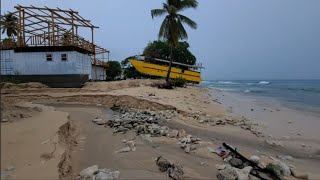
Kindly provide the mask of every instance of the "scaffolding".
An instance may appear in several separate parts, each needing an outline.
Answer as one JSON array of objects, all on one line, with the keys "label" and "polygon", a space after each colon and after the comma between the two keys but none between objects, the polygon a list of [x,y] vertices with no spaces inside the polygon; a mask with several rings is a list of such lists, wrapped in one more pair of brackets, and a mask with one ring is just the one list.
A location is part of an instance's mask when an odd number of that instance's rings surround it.
[{"label": "scaffolding", "polygon": [[[99,27],[92,25],[89,20],[84,19],[78,12],[71,9],[67,10],[63,10],[59,8],[54,9],[46,7],[23,6],[19,5],[15,6],[17,11],[11,13],[16,17],[16,20],[17,27],[15,27],[17,31],[17,36],[12,39],[1,41],[1,49],[11,49],[15,48],[49,46],[69,46],[79,48],[83,50],[92,57],[92,64],[97,65],[106,65],[105,60],[109,60],[109,55],[110,51],[94,44],[94,29],[99,28]],[[91,29],[91,40],[87,40],[79,35],[78,32],[80,28]]]}]

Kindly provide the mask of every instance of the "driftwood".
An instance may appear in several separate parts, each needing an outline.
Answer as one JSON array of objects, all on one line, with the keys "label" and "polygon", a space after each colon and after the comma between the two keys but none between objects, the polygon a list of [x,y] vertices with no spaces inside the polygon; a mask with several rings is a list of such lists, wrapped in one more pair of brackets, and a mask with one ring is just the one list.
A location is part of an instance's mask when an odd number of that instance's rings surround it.
[{"label": "driftwood", "polygon": [[233,154],[234,154],[235,157],[240,159],[245,163],[249,163],[247,164],[253,167],[253,170],[249,173],[252,175],[263,180],[267,180],[267,179],[263,177],[258,173],[260,172],[265,173],[271,178],[277,180],[282,180],[277,176],[275,175],[267,169],[263,168],[262,168],[256,163],[248,159],[242,155],[235,149],[234,149],[225,143],[223,143],[223,146]]}]

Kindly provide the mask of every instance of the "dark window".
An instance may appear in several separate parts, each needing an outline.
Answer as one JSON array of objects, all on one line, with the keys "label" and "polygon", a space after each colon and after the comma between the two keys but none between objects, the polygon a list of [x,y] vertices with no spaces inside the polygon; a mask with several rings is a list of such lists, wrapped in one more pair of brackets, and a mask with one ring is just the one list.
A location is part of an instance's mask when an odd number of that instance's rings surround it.
[{"label": "dark window", "polygon": [[61,60],[63,61],[67,61],[67,54],[61,54]]},{"label": "dark window", "polygon": [[52,61],[52,54],[51,53],[47,53],[46,56],[46,60],[48,61]]}]

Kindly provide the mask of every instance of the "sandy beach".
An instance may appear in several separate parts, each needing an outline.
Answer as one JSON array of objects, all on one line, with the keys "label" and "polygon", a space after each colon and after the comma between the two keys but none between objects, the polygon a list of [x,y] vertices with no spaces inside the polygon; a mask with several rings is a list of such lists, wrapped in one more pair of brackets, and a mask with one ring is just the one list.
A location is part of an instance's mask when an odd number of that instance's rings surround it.
[{"label": "sandy beach", "polygon": [[[89,82],[83,88],[53,89],[36,83],[25,85],[4,85],[1,90],[2,115],[1,130],[1,177],[9,179],[29,178],[38,179],[75,179],[83,169],[94,165],[120,172],[119,179],[167,179],[166,173],[160,172],[156,164],[155,159],[160,156],[164,157],[183,166],[184,172],[183,179],[216,179],[219,170],[215,167],[226,163],[216,154],[208,151],[208,147],[215,149],[221,146],[223,142],[231,145],[248,158],[254,155],[258,156],[262,165],[272,162],[274,158],[279,159],[297,172],[306,173],[310,179],[320,179],[320,174],[318,170],[320,163],[320,135],[318,130],[319,122],[312,118],[305,123],[299,120],[308,116],[284,108],[259,106],[249,99],[236,101],[237,97],[219,92],[211,91],[202,87],[191,86],[169,90],[159,89],[151,86],[156,80],[128,80],[112,82]],[[119,133],[114,132],[118,129],[107,123],[129,118],[133,114],[153,115],[150,121],[154,121],[158,118],[156,128],[168,131],[166,135],[155,136],[145,133],[136,134],[131,125]],[[198,139],[192,145],[193,149],[188,152],[185,147],[181,148],[181,141],[188,135]],[[131,140],[135,142],[126,153],[114,153],[126,147],[126,142]],[[95,119],[107,120],[105,124],[99,125],[91,121]],[[296,179],[291,175],[288,179]],[[172,135],[176,131],[180,133]],[[115,107],[121,110],[114,110]]]}]

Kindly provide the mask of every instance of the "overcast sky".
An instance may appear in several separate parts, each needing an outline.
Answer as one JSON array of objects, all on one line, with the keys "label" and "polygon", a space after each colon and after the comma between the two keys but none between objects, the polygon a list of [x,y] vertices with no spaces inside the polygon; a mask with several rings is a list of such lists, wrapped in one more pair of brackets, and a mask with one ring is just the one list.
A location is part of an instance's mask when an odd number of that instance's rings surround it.
[{"label": "overcast sky", "polygon": [[[189,35],[188,41],[191,46],[191,51],[196,55],[198,62],[202,62],[205,67],[203,78],[207,80],[218,79],[320,79],[320,0],[199,0],[199,9],[182,12],[198,23],[198,30],[192,30],[187,28]],[[129,56],[141,53],[148,42],[156,40],[162,18],[153,21],[149,11],[154,8],[161,8],[163,0],[1,0],[1,11],[12,11],[17,4],[26,5],[57,7],[79,11],[84,18],[91,20],[93,24],[100,27],[96,30],[95,39],[96,43],[110,50],[112,59],[120,61]]]}]

